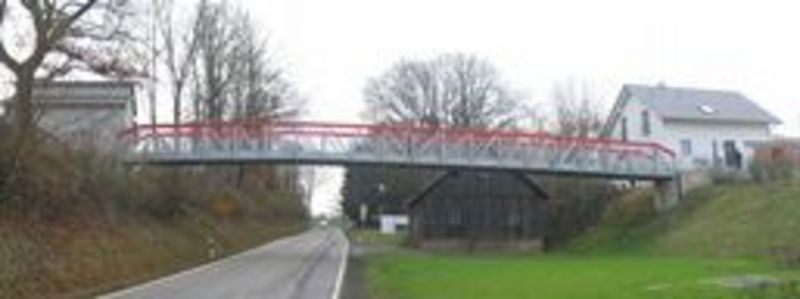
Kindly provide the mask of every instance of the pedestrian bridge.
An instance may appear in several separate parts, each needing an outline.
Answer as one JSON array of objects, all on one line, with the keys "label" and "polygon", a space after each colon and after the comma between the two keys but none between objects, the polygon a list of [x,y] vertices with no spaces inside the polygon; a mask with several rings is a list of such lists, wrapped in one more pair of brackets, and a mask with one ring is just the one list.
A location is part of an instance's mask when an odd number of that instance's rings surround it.
[{"label": "pedestrian bridge", "polygon": [[134,164],[189,165],[268,163],[322,165],[374,165],[398,167],[417,167],[447,169],[509,170],[537,174],[665,181],[673,179],[676,174],[674,153],[660,144],[593,138],[564,137],[545,133],[514,130],[448,128],[414,125],[358,124],[292,121],[224,121],[220,122],[196,122],[177,124],[140,125],[121,132],[119,136],[127,146],[126,162]]}]

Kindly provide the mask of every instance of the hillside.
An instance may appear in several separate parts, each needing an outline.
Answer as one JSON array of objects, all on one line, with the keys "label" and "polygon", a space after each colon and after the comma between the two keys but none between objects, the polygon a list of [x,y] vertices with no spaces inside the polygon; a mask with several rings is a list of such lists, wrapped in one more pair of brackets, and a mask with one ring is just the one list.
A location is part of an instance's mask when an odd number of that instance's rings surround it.
[{"label": "hillside", "polygon": [[239,168],[219,166],[199,169],[144,167],[123,167],[115,157],[83,149],[69,147],[50,140],[41,141],[43,145],[25,153],[29,158],[25,176],[17,176],[14,184],[10,183],[8,152],[3,146],[4,136],[0,135],[0,270],[0,298],[84,298],[213,260],[304,229],[307,215],[298,189],[278,183],[295,177],[280,177],[275,168],[256,166]]},{"label": "hillside", "polygon": [[792,183],[772,183],[766,184],[744,183],[721,185],[703,188],[689,193],[680,207],[668,213],[646,220],[641,220],[643,214],[649,214],[631,203],[645,203],[651,194],[634,194],[620,201],[626,208],[610,209],[599,228],[572,243],[568,249],[574,251],[596,251],[607,252],[623,250],[663,254],[697,255],[721,257],[748,256],[771,256],[794,262],[800,257],[800,207],[800,185]]}]

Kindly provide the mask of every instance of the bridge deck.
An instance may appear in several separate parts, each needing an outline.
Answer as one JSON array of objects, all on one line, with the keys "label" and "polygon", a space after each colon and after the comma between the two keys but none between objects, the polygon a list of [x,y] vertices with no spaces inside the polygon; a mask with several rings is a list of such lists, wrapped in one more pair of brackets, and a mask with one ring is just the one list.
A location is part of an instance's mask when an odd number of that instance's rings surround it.
[{"label": "bridge deck", "polygon": [[669,180],[675,176],[674,153],[658,144],[590,138],[574,138],[519,131],[440,128],[422,126],[339,124],[308,122],[205,122],[176,125],[154,125],[140,126],[123,132],[120,137],[130,144],[131,152],[127,159],[129,163],[191,165],[255,163],[277,163],[339,165],[351,165],[355,164],[455,169],[513,170],[533,173],[578,176],[636,179]]}]

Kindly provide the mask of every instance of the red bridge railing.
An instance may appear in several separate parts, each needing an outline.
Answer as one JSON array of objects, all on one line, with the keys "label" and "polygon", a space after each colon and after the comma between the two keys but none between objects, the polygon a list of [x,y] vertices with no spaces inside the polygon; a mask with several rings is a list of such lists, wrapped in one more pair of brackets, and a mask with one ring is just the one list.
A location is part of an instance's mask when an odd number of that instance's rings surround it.
[{"label": "red bridge railing", "polygon": [[538,172],[584,172],[601,175],[605,172],[621,176],[627,173],[638,176],[666,176],[674,171],[675,152],[657,143],[621,141],[612,139],[565,137],[542,132],[500,129],[450,128],[405,124],[356,124],[300,121],[214,121],[172,124],[140,125],[121,132],[119,136],[134,149],[132,154],[139,162],[165,163],[218,161],[223,158],[232,162],[238,158],[305,162],[327,162],[338,164],[365,162],[380,162],[426,166],[459,167],[486,167],[511,168],[515,165],[525,165]]}]

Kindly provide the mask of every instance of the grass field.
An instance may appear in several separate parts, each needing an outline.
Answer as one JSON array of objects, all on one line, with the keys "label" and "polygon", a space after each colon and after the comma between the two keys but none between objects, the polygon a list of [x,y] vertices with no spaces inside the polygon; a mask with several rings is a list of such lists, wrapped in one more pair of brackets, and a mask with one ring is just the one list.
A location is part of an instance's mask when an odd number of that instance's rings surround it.
[{"label": "grass field", "polygon": [[[763,185],[749,183],[708,187],[689,193],[679,208],[648,221],[620,221],[620,215],[608,216],[597,229],[579,238],[558,253],[537,256],[467,255],[437,255],[418,252],[390,252],[371,256],[368,260],[368,283],[373,299],[524,298],[560,299],[573,298],[800,298],[797,285],[733,290],[708,281],[757,274],[782,278],[786,281],[798,281],[800,270],[792,270],[783,265],[800,264],[800,184],[788,182]],[[632,209],[623,207],[624,212]]]},{"label": "grass field", "polygon": [[404,233],[399,233],[391,235],[387,234],[383,234],[376,230],[370,229],[352,229],[347,232],[348,239],[356,243],[368,245],[372,247],[395,247],[402,246],[406,236]]},{"label": "grass field", "polygon": [[762,291],[733,291],[710,282],[718,279],[744,275],[763,274],[778,277],[796,277],[799,273],[781,269],[764,262],[741,260],[719,260],[692,258],[639,256],[635,255],[601,256],[561,255],[531,256],[485,256],[431,255],[420,253],[397,253],[371,256],[368,274],[372,299],[430,299],[539,298],[550,299],[583,298],[611,299],[646,298],[796,298],[784,291],[770,295]]}]

